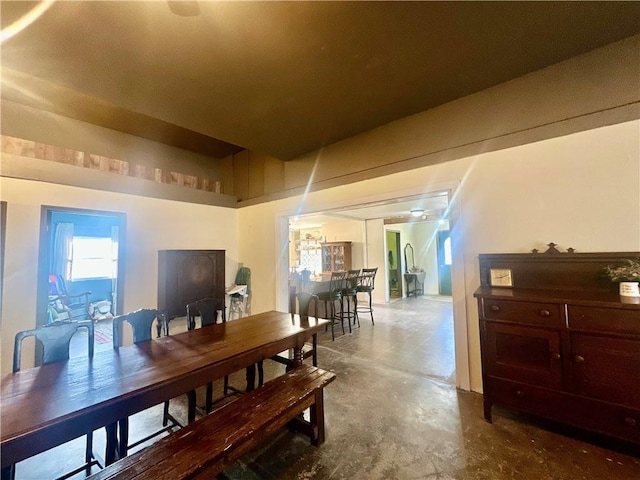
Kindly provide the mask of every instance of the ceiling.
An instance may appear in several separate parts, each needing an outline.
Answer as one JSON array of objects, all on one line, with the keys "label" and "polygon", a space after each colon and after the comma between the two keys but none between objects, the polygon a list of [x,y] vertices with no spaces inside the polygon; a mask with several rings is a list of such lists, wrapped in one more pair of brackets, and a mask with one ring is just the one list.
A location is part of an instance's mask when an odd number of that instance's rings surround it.
[{"label": "ceiling", "polygon": [[176,2],[70,1],[55,2],[21,32],[14,25],[38,3],[1,1],[2,35],[19,31],[2,43],[2,94],[3,98],[219,158],[244,149],[286,160],[561,61],[640,32],[640,2],[223,2],[211,1],[189,2],[198,15],[186,16],[176,8]]},{"label": "ceiling", "polygon": [[[360,221],[377,219],[390,220],[400,223],[427,220],[431,221],[444,219],[447,217],[449,202],[449,195],[447,191],[429,193],[427,194],[359,205],[352,207],[345,207],[331,211],[326,211],[321,214],[312,214],[296,217],[290,219],[290,228],[294,230],[314,228],[318,228],[325,224],[332,223],[342,220],[351,220]],[[421,211],[422,215],[417,216],[412,215],[412,211]]]}]

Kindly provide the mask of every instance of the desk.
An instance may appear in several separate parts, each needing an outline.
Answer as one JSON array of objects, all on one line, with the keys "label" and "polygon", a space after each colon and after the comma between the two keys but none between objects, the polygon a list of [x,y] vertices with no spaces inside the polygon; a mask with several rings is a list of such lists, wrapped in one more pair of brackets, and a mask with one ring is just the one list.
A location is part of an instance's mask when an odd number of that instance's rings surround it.
[{"label": "desk", "polygon": [[294,348],[296,364],[302,363],[301,348],[308,339],[327,325],[328,321],[311,317],[302,319],[297,315],[271,311],[133,345],[96,353],[92,359],[83,357],[24,370],[3,377],[1,387],[1,464],[3,468],[119,420],[251,365],[290,348]]},{"label": "desk", "polygon": [[407,288],[406,293],[407,297],[413,295],[416,297],[424,294],[424,281],[426,276],[426,272],[418,272],[414,273],[405,273],[404,276]]}]

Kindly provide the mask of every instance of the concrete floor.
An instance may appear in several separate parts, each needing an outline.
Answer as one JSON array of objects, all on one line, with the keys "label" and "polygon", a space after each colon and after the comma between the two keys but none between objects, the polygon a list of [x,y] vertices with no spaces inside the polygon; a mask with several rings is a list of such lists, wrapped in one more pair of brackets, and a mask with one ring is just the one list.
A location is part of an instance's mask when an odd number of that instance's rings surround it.
[{"label": "concrete floor", "polygon": [[[269,479],[279,480],[336,479],[485,479],[490,480],[513,479],[640,479],[640,449],[495,407],[492,425],[482,419],[482,395],[455,390],[453,331],[450,298],[425,296],[374,306],[375,326],[365,317],[353,333],[331,339],[330,334],[324,332],[319,339],[319,366],[337,373],[337,378],[325,391],[327,442],[319,448],[311,447],[307,438],[284,431],[228,469],[219,479],[240,480]],[[82,457],[83,440],[79,439],[17,465],[17,479],[46,480],[76,466]],[[157,406],[131,418],[132,438],[159,425],[160,411]],[[266,378],[281,374],[283,367],[273,362],[265,362]],[[185,416],[183,396],[171,402],[172,410],[179,416]],[[104,428],[94,434],[97,451],[104,451],[104,433]],[[241,387],[244,378],[241,372],[231,382]],[[216,395],[222,388],[216,383]]]}]

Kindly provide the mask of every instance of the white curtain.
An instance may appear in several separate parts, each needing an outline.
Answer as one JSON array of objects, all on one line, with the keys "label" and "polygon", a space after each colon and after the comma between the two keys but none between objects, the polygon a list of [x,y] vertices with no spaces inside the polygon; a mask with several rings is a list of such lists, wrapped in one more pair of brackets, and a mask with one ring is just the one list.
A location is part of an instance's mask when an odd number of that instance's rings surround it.
[{"label": "white curtain", "polygon": [[73,256],[73,246],[74,224],[61,222],[56,224],[54,235],[53,258],[52,265],[54,274],[61,275],[65,281],[71,280],[71,271]]}]

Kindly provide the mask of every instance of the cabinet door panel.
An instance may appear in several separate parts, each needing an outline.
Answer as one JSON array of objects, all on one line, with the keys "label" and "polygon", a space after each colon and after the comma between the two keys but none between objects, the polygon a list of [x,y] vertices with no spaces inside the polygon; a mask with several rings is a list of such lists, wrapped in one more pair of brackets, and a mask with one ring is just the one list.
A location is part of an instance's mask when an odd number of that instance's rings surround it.
[{"label": "cabinet door panel", "polygon": [[571,346],[572,350],[571,361],[573,384],[575,393],[599,399],[630,406],[640,409],[640,341],[631,339],[611,338],[585,334],[571,333]]},{"label": "cabinet door panel", "polygon": [[524,327],[514,325],[486,322],[486,346],[484,366],[488,375],[522,381],[533,384],[560,388],[562,384],[562,372],[560,338],[559,332],[554,330]]}]

